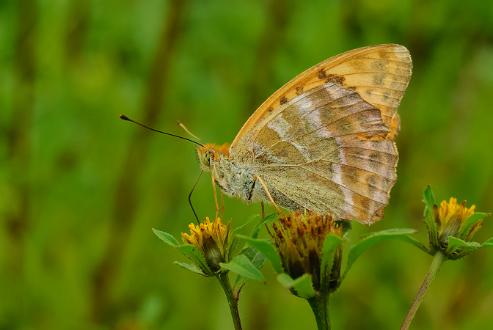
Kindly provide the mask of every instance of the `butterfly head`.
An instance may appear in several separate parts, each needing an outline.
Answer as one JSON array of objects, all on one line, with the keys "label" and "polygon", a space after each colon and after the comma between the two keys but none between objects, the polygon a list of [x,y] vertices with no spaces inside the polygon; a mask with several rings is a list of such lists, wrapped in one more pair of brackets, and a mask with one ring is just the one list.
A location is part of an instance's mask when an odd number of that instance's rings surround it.
[{"label": "butterfly head", "polygon": [[211,165],[221,157],[229,157],[229,144],[218,145],[212,144],[206,144],[197,148],[197,152],[200,164],[202,170],[206,171],[210,171]]}]

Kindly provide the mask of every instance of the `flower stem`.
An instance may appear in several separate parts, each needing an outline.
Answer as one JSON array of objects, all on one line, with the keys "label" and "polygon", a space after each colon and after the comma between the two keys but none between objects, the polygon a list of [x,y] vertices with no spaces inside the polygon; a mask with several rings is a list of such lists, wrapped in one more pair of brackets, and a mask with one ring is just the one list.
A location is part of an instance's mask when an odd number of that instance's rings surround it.
[{"label": "flower stem", "polygon": [[235,330],[242,330],[241,322],[238,309],[238,303],[239,297],[234,294],[230,283],[229,278],[227,273],[221,273],[217,275],[217,277],[223,289],[227,299]]},{"label": "flower stem", "polygon": [[430,285],[434,279],[441,265],[445,259],[443,254],[439,251],[435,254],[429,269],[423,281],[413,302],[408,312],[400,329],[403,330],[407,330],[411,324],[418,309],[419,308]]},{"label": "flower stem", "polygon": [[330,322],[328,304],[329,306],[329,293],[324,295],[318,295],[307,300],[308,301],[316,319],[318,330],[330,330]]}]

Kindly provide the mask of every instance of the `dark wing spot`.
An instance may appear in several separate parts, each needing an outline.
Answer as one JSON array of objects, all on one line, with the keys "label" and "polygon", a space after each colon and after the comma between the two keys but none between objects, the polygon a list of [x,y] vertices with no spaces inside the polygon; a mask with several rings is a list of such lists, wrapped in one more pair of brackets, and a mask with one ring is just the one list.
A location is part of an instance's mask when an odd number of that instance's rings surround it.
[{"label": "dark wing spot", "polygon": [[327,78],[327,76],[326,72],[322,69],[318,72],[318,77],[319,79],[323,79]]},{"label": "dark wing spot", "polygon": [[330,82],[335,83],[341,85],[344,83],[345,79],[343,76],[341,76],[333,74],[328,74],[327,77],[326,82]]},{"label": "dark wing spot", "polygon": [[288,102],[288,99],[284,96],[283,95],[280,99],[280,101],[279,101],[281,105],[282,105]]}]

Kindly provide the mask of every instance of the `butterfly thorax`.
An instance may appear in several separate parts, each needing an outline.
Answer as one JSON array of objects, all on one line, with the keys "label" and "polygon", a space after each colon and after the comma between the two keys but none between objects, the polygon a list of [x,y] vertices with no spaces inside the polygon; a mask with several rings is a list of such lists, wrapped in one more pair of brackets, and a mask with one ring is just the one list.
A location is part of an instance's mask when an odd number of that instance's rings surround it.
[{"label": "butterfly thorax", "polygon": [[210,172],[216,184],[220,187],[222,191],[231,196],[238,197],[245,200],[251,200],[253,196],[255,185],[255,175],[253,174],[252,167],[243,162],[237,162],[230,156],[229,149],[229,144],[217,145],[211,144],[207,144],[198,148],[197,151],[201,169],[207,172]]}]

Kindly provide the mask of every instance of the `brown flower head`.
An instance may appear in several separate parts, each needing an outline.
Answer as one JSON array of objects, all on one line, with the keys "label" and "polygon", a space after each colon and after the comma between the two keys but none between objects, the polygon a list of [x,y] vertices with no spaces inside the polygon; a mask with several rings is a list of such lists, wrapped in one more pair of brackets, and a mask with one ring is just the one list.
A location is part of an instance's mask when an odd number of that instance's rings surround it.
[{"label": "brown flower head", "polygon": [[320,289],[322,250],[325,238],[331,233],[342,237],[343,232],[342,227],[329,215],[320,215],[309,212],[305,213],[295,212],[279,219],[279,223],[272,226],[273,230],[271,234],[279,252],[284,270],[288,274],[293,278],[297,278],[305,274],[311,274],[313,285],[316,291]]}]

